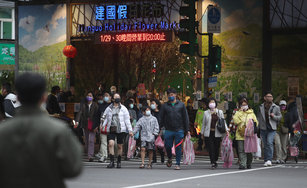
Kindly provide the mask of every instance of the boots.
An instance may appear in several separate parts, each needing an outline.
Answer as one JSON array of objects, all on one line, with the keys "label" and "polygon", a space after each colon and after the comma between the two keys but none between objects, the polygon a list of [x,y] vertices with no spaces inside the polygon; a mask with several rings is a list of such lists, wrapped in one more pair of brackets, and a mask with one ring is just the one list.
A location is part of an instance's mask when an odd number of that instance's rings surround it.
[{"label": "boots", "polygon": [[118,155],[117,164],[117,168],[121,168],[121,157],[122,156]]},{"label": "boots", "polygon": [[108,166],[106,167],[109,168],[114,168],[115,167],[114,162],[114,155],[110,155],[110,162]]}]

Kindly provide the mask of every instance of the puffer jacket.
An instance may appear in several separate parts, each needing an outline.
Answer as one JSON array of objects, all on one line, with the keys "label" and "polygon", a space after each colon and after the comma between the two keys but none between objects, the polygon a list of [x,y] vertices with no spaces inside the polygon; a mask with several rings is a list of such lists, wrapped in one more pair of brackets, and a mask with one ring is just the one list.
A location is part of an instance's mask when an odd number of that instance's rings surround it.
[{"label": "puffer jacket", "polygon": [[258,122],[257,118],[252,109],[248,109],[250,110],[244,111],[240,110],[235,113],[233,117],[234,124],[238,125],[237,126],[236,131],[236,140],[244,140],[244,137],[246,125],[248,123],[249,119],[252,119],[256,123],[258,127]]},{"label": "puffer jacket", "polygon": [[134,129],[134,134],[141,130],[141,141],[152,142],[156,141],[155,140],[155,136],[157,136],[159,132],[159,125],[157,120],[154,116],[150,115],[151,116],[144,116],[138,120]]},{"label": "puffer jacket", "polygon": [[[130,120],[130,116],[128,110],[124,105],[120,104],[120,111],[118,115],[120,123],[120,131],[121,133],[129,131],[130,132],[132,132],[132,128]],[[103,120],[102,124],[102,128],[103,127],[107,126],[107,132],[110,132],[110,128],[112,120],[112,110],[114,106],[114,104],[110,104],[106,109],[103,115],[104,122]]]}]

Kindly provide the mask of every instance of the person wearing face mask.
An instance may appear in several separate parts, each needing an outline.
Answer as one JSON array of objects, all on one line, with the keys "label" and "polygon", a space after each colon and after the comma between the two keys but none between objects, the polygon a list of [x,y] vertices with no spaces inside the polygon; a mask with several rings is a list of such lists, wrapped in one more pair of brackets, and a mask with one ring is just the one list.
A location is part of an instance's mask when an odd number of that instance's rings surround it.
[{"label": "person wearing face mask", "polygon": [[146,150],[146,148],[149,154],[149,160],[147,168],[150,169],[152,168],[152,162],[154,146],[155,138],[159,133],[159,126],[158,121],[156,117],[152,116],[150,108],[147,106],[143,106],[142,108],[143,116],[144,117],[140,118],[136,124],[134,131],[134,134],[141,130],[141,158],[142,162],[140,166],[140,168],[145,168],[144,162]]},{"label": "person wearing face mask", "polygon": [[239,169],[251,169],[252,162],[253,158],[253,154],[251,153],[245,153],[244,147],[244,143],[245,137],[244,139],[246,125],[251,118],[255,124],[258,126],[258,122],[253,110],[249,108],[248,104],[248,100],[244,97],[239,100],[239,110],[234,114],[233,118],[234,124],[238,125],[237,126],[236,133],[235,139],[236,138],[239,155]]},{"label": "person wearing face mask", "polygon": [[[159,100],[155,99],[151,99],[151,104],[150,106],[152,115],[158,119],[159,117],[160,112],[160,108],[161,104]],[[164,153],[163,149],[159,148],[154,148],[153,155],[153,163],[156,163],[157,161],[157,150],[160,153],[161,157],[161,162],[163,165],[165,160],[164,157],[165,153]],[[162,130],[162,131],[164,130],[159,127],[160,131]],[[162,140],[163,139],[163,135],[161,135]]]},{"label": "person wearing face mask", "polygon": [[[102,95],[103,94],[98,94],[98,101],[97,99],[98,105],[98,109],[96,117],[96,122],[97,120],[99,125],[103,114],[105,110],[111,103],[111,101],[109,93],[105,93]],[[100,130],[100,148],[99,152],[94,156],[97,158],[98,158],[98,162],[105,162],[107,158],[108,154],[107,153],[107,135],[105,131],[104,130]]]},{"label": "person wearing face mask", "polygon": [[264,103],[260,105],[258,114],[257,118],[259,123],[260,129],[260,133],[261,137],[264,147],[264,165],[265,167],[270,166],[272,166],[272,161],[274,150],[273,143],[276,132],[277,126],[282,117],[280,110],[280,107],[274,103],[273,102],[273,97],[272,92],[268,91],[269,92],[265,92],[264,97],[265,102]]},{"label": "person wearing face mask", "polygon": [[205,139],[205,143],[206,147],[209,152],[210,159],[211,165],[211,169],[214,169],[218,167],[217,161],[219,156],[221,139],[222,135],[217,129],[217,125],[219,118],[223,118],[224,120],[224,115],[222,110],[217,109],[217,103],[215,99],[210,97],[208,107],[210,108],[204,112],[204,116],[203,119],[201,132]]},{"label": "person wearing face mask", "polygon": [[121,159],[122,155],[124,138],[126,134],[127,129],[128,131],[130,136],[133,136],[132,128],[128,109],[123,105],[121,103],[121,99],[119,94],[115,93],[113,96],[113,103],[109,106],[106,109],[103,115],[103,117],[105,117],[104,121],[101,124],[101,129],[104,129],[106,125],[108,127],[106,127],[108,134],[109,151],[110,157],[110,162],[107,168],[113,168],[115,167],[114,160],[114,142],[116,138],[117,140],[118,152],[117,161],[117,168],[121,168]]},{"label": "person wearing face mask", "polygon": [[276,164],[284,164],[287,157],[287,146],[289,133],[289,129],[286,124],[285,121],[287,110],[287,104],[285,100],[281,100],[279,104],[281,111],[282,118],[281,119],[278,123],[278,124],[274,141],[275,141],[276,159]]},{"label": "person wearing face mask", "polygon": [[168,102],[162,105],[159,117],[159,123],[161,128],[165,127],[165,132],[164,136],[165,142],[165,147],[167,154],[168,160],[166,164],[168,168],[172,166],[172,151],[173,144],[175,144],[176,156],[176,163],[175,170],[180,170],[180,164],[182,152],[182,146],[184,134],[190,135],[189,126],[189,119],[186,107],[182,102],[176,99],[177,91],[170,87],[167,91],[168,98]]},{"label": "person wearing face mask", "polygon": [[199,107],[196,113],[195,121],[194,126],[196,130],[197,128],[197,132],[199,132],[197,136],[198,138],[198,146],[197,150],[200,151],[202,151],[203,148],[202,147],[204,140],[203,142],[201,131],[200,131],[202,126],[204,114],[205,110],[207,110],[207,104],[206,106],[207,100],[206,98],[202,98],[199,102],[198,100],[199,106]]},{"label": "person wearing face mask", "polygon": [[94,158],[94,142],[96,134],[98,130],[99,124],[96,120],[96,115],[98,111],[98,105],[94,102],[93,101],[93,94],[90,90],[87,94],[86,99],[87,103],[82,104],[81,108],[75,119],[76,123],[75,122],[75,127],[76,129],[79,125],[83,130],[83,131],[85,138],[85,147],[87,150],[88,158],[89,162],[92,162]]}]

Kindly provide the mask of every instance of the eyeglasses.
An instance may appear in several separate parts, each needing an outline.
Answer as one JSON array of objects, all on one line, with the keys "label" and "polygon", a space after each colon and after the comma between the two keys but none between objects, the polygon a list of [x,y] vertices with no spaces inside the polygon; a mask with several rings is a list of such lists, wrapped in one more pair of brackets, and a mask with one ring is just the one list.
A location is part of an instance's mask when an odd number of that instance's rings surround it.
[{"label": "eyeglasses", "polygon": [[273,96],[272,96],[266,96],[264,97],[273,98]]}]

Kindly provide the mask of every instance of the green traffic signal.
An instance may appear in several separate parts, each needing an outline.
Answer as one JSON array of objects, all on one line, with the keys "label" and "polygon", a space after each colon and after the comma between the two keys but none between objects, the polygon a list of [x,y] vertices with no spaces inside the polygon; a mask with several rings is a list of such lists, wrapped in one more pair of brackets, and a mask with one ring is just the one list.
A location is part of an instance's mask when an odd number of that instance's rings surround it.
[{"label": "green traffic signal", "polygon": [[212,75],[213,73],[218,74],[221,72],[221,47],[219,46],[214,46],[212,49],[212,55],[210,55],[209,66],[209,74]]}]

